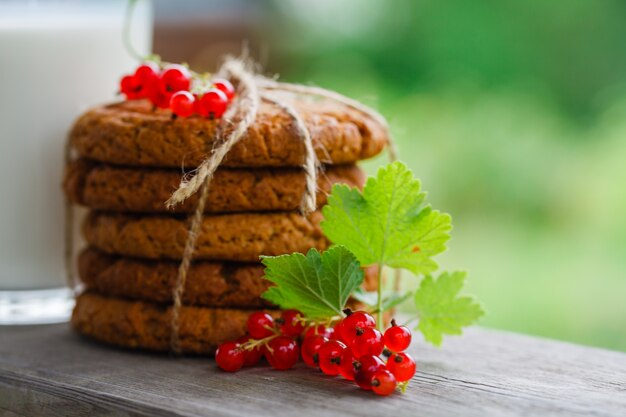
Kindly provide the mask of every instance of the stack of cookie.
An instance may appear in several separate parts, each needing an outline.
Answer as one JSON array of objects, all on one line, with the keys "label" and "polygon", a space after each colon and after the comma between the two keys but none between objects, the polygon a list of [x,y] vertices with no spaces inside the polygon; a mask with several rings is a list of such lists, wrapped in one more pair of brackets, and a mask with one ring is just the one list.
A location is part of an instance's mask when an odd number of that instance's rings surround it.
[{"label": "stack of cookie", "polygon": [[[129,101],[91,109],[77,120],[70,134],[71,145],[79,157],[66,168],[64,190],[71,202],[90,208],[82,229],[88,247],[78,256],[78,274],[86,290],[78,297],[72,320],[73,325],[79,332],[103,342],[121,346],[165,351],[169,349],[172,293],[188,233],[189,215],[196,207],[198,194],[169,211],[164,203],[179,185],[183,168],[189,170],[198,165],[216,145],[217,122],[198,117],[173,120],[169,111],[156,110],[145,101]],[[182,352],[211,354],[220,342],[244,335],[247,315],[253,309],[273,309],[260,296],[268,285],[258,256],[307,251],[311,248],[325,249],[329,244],[319,226],[322,216],[318,210],[306,218],[297,213],[306,187],[302,167],[306,152],[289,116],[269,104],[263,104],[254,123],[243,138],[229,153],[212,180],[201,230],[185,288],[179,322],[179,339]],[[325,165],[319,175],[317,200],[319,208],[325,203],[327,194],[334,183],[362,186],[365,177],[354,162],[380,153],[388,141],[384,127],[365,115],[341,104],[291,97],[292,103],[304,119],[311,134],[318,159]],[[366,271],[366,289],[375,290],[375,275]]]}]

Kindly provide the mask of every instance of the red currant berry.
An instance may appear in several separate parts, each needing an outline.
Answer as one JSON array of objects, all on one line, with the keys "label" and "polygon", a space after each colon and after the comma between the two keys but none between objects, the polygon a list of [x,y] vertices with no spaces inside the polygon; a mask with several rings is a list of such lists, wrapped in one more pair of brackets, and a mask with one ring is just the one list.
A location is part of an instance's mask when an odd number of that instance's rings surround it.
[{"label": "red currant berry", "polygon": [[354,380],[355,374],[355,366],[354,368],[356,358],[354,356],[350,348],[346,347],[342,353],[340,367],[339,371],[341,376],[348,380]]},{"label": "red currant berry", "polygon": [[189,89],[191,81],[191,77],[188,69],[181,65],[174,64],[165,68],[160,77],[160,86],[162,91],[167,94],[172,94],[176,92]]},{"label": "red currant berry", "polygon": [[344,322],[345,321],[341,320],[334,326],[333,331],[332,339],[341,341],[342,342],[347,345],[346,341],[343,338],[343,332]]},{"label": "red currant berry", "polygon": [[149,91],[147,97],[151,102],[155,106],[162,109],[169,108],[170,106],[171,95],[163,92],[157,88]]},{"label": "red currant berry", "polygon": [[339,374],[342,354],[346,347],[343,343],[335,340],[329,340],[320,347],[318,352],[319,366],[323,373],[327,375],[334,376]]},{"label": "red currant berry", "polygon": [[201,95],[195,94],[193,94],[195,100],[194,103],[194,113],[195,113],[202,116],[200,101]]},{"label": "red currant berry", "polygon": [[392,320],[392,327],[386,330],[384,334],[384,343],[386,347],[390,350],[394,352],[401,352],[408,348],[411,342],[411,333],[409,329],[404,326],[400,326],[396,325],[395,320]]},{"label": "red currant berry", "polygon": [[269,341],[266,353],[266,357],[271,366],[275,369],[280,370],[286,370],[292,368],[298,360],[300,354],[297,342],[292,338],[285,336],[279,336]]},{"label": "red currant berry", "polygon": [[323,325],[318,325],[316,326],[312,326],[307,329],[305,333],[305,338],[315,335],[322,335],[330,339],[334,334],[334,329],[332,328],[327,328]]},{"label": "red currant berry", "polygon": [[[263,353],[258,346],[252,349],[242,349],[245,357],[244,366],[251,366],[255,365],[259,362],[263,355]],[[246,335],[236,340],[242,345],[254,339]]]},{"label": "red currant berry", "polygon": [[368,390],[372,390],[371,383],[372,379],[375,373],[380,370],[385,369],[385,363],[377,356],[366,355],[358,359],[357,363],[355,367],[356,370],[354,379],[358,386],[363,389]]},{"label": "red currant berry", "polygon": [[387,370],[394,374],[395,377],[398,382],[403,382],[407,381],[411,379],[415,373],[416,369],[416,365],[414,360],[409,354],[402,352],[398,353],[395,353],[389,357],[386,366]]},{"label": "red currant berry", "polygon": [[121,79],[120,84],[120,92],[125,95],[127,100],[132,100],[141,98],[141,86],[137,79],[134,75],[126,75]]},{"label": "red currant berry", "polygon": [[194,113],[195,109],[195,100],[194,96],[190,93],[186,91],[180,91],[173,94],[170,100],[170,108],[173,113],[180,117],[189,117]]},{"label": "red currant berry", "polygon": [[153,82],[159,78],[159,66],[152,62],[145,62],[136,69],[134,73],[138,80],[142,82]]},{"label": "red currant berry", "polygon": [[213,81],[213,87],[221,91],[226,95],[228,100],[231,101],[235,94],[235,89],[231,82],[225,79],[216,79],[214,80]]},{"label": "red currant berry", "polygon": [[304,330],[304,325],[302,321],[302,315],[299,311],[295,310],[284,310],[281,316],[281,322],[280,329],[281,333],[287,336],[296,337],[300,336]]},{"label": "red currant berry", "polygon": [[202,116],[211,118],[212,119],[222,117],[227,108],[228,100],[225,94],[218,89],[212,88],[203,95],[200,99],[198,107],[198,111]]},{"label": "red currant berry", "polygon": [[389,395],[394,392],[397,386],[397,382],[395,376],[387,370],[383,369],[378,371],[374,374],[371,382],[372,390],[377,394],[383,396]]},{"label": "red currant berry", "polygon": [[271,315],[267,313],[263,312],[256,312],[251,314],[248,318],[247,322],[247,326],[248,332],[252,338],[257,339],[262,339],[270,336],[275,333],[274,330],[274,321]]},{"label": "red currant berry", "polygon": [[376,323],[373,317],[369,314],[363,311],[355,311],[357,312],[350,313],[347,317],[343,319],[343,323],[341,327],[343,340],[350,344],[352,339],[355,337],[357,328],[364,329],[370,327],[374,327]]},{"label": "red currant berry", "polygon": [[139,66],[134,73],[135,78],[140,88],[139,94],[141,98],[149,98],[158,90],[159,76],[159,67],[155,63],[147,62]]},{"label": "red currant berry", "polygon": [[365,329],[357,328],[356,335],[351,341],[350,344],[355,357],[360,358],[361,356],[368,355],[378,356],[382,353],[384,346],[382,333],[374,328],[370,327]]},{"label": "red currant berry", "polygon": [[319,335],[312,335],[305,338],[301,346],[301,354],[302,358],[306,365],[310,367],[317,368],[318,366],[318,359],[319,357],[318,352],[321,346],[329,340],[325,336]]},{"label": "red currant berry", "polygon": [[225,342],[219,346],[216,352],[215,359],[218,366],[223,370],[229,372],[236,372],[244,365],[245,357],[243,350],[241,350],[238,342]]}]

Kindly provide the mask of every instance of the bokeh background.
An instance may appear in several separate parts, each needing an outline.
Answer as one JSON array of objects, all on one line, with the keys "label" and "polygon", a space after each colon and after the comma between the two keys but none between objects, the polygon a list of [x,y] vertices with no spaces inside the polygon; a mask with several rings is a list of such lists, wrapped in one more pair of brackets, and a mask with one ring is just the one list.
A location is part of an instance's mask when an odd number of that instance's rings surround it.
[{"label": "bokeh background", "polygon": [[[155,52],[172,61],[185,61],[198,70],[213,70],[222,53],[239,52],[246,39],[252,55],[271,73],[278,73],[286,81],[318,85],[336,90],[376,107],[389,119],[403,159],[422,180],[433,206],[453,214],[455,228],[449,251],[440,258],[443,267],[470,271],[467,293],[474,294],[488,309],[482,325],[626,351],[626,2],[619,0],[446,0],[399,0],[387,2],[373,0],[179,1],[155,0]],[[383,157],[365,164],[370,173],[387,160]],[[407,286],[415,285],[415,281],[404,279]]]}]

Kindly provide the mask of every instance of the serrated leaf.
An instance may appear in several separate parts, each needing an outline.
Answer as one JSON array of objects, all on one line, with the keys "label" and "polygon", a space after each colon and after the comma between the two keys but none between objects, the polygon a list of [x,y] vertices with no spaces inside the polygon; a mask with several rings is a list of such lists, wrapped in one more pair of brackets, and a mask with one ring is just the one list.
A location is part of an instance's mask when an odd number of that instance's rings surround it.
[{"label": "serrated leaf", "polygon": [[363,281],[363,272],[358,261],[354,255],[343,246],[334,246],[321,254],[315,249],[311,249],[306,255],[298,253],[273,257],[262,257],[262,262],[265,266],[265,278],[276,284],[261,294],[263,298],[284,309],[296,309],[302,312],[307,318],[326,318],[341,314],[350,295]]},{"label": "serrated leaf", "polygon": [[403,163],[395,162],[380,169],[375,177],[369,178],[362,193],[358,189],[336,184],[328,198],[328,203],[323,209],[324,219],[321,226],[326,236],[334,243],[343,245],[350,249],[361,263],[365,266],[377,263],[397,268],[405,268],[416,274],[433,272],[438,266],[431,258],[445,250],[451,227],[451,219],[449,215],[433,210],[428,206],[424,205],[425,193],[420,191],[421,187],[419,180],[415,179],[411,171]]},{"label": "serrated leaf", "polygon": [[419,322],[416,328],[421,331],[427,341],[436,346],[441,345],[444,334],[455,335],[462,335],[462,327],[472,325],[484,314],[482,307],[469,296],[458,296],[464,284],[466,273],[458,271],[453,273],[444,272],[435,280],[430,275],[423,279],[419,288],[415,295],[415,304],[418,310]]}]

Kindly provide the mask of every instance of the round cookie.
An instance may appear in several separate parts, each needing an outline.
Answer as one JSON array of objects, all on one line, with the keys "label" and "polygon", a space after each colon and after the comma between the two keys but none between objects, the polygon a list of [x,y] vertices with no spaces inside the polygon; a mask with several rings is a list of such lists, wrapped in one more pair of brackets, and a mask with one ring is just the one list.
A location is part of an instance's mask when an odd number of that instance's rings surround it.
[{"label": "round cookie", "polygon": [[[158,213],[163,212],[186,213],[193,212],[198,202],[199,193],[194,194],[184,202],[168,210],[164,203],[178,186],[181,179],[181,171],[173,169],[146,169],[121,167],[95,163],[80,158],[67,166],[64,183],[65,193],[71,201],[94,209],[125,212],[143,212]],[[205,211],[209,213],[257,211],[293,211],[298,210],[305,191],[305,172],[299,168],[261,168],[252,170],[234,169],[219,169],[212,179]],[[317,202],[320,207],[326,203],[326,197],[334,183],[344,183],[354,187],[361,187],[364,181],[365,175],[359,168],[353,165],[343,166],[330,166],[323,172],[319,172]]]},{"label": "round cookie", "polygon": [[[86,249],[78,257],[78,273],[87,289],[107,296],[120,297],[160,303],[172,303],[172,289],[175,285],[178,269],[178,261],[153,261],[109,255],[94,249]],[[270,281],[263,279],[264,267],[260,264],[248,264],[201,261],[193,263],[188,272],[182,303],[189,305],[235,308],[261,308],[269,306],[268,302],[259,297],[271,285]],[[365,268],[363,288],[367,291],[377,290],[377,268]]]},{"label": "round cookie", "polygon": [[[325,249],[330,245],[319,226],[323,216],[318,210],[306,218],[296,213],[252,213],[205,216],[197,240],[193,260],[218,260],[227,261],[258,262],[260,255],[274,256],[295,252],[307,252],[310,248]],[[181,259],[183,254],[188,233],[188,219],[169,216],[140,216],[99,212],[90,212],[83,225],[83,234],[89,244],[107,253],[152,259]]]},{"label": "round cookie", "polygon": [[[88,292],[77,297],[71,321],[72,326],[81,334],[105,343],[121,347],[159,351],[169,351],[171,324],[171,307],[165,305],[107,297]],[[226,309],[184,306],[180,308],[179,323],[179,338],[182,353],[201,354],[213,354],[220,343],[237,338],[245,334],[247,319],[252,310]],[[267,311],[274,316],[279,316],[279,310]]]},{"label": "round cookie", "polygon": [[[104,296],[91,292],[86,292],[77,297],[71,320],[72,327],[83,335],[104,343],[121,347],[165,352],[170,350],[171,320],[171,306]],[[192,354],[213,355],[218,345],[225,341],[237,339],[246,333],[247,316],[254,310],[210,308],[204,307],[182,306],[179,313],[179,337],[181,353]],[[348,304],[353,310],[364,308],[362,304],[350,300]],[[280,315],[280,310],[264,310],[276,318]],[[386,324],[389,320],[391,315],[387,311],[384,318]]]},{"label": "round cookie", "polygon": [[[114,164],[159,167],[197,167],[217,145],[216,135],[219,122],[199,117],[172,119],[170,110],[154,110],[148,101],[138,100],[124,102],[93,108],[81,116],[75,123],[70,133],[71,144],[80,156]],[[327,164],[348,164],[374,156],[383,150],[389,139],[385,128],[368,116],[344,105],[326,100],[313,100],[289,96],[289,100],[303,118],[311,134],[315,151],[320,162]],[[304,164],[305,152],[303,141],[297,134],[293,120],[280,109],[270,103],[262,102],[256,120],[244,136],[230,151],[221,165],[227,167],[300,166]]]}]

